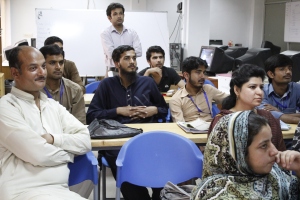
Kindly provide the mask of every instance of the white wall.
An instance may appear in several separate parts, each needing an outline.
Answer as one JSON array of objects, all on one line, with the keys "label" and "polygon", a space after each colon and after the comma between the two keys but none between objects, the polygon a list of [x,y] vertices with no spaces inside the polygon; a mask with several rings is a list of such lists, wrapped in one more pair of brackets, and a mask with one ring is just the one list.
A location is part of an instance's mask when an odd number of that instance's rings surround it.
[{"label": "white wall", "polygon": [[200,50],[202,45],[208,45],[210,34],[210,27],[209,29],[210,21],[210,5],[211,1],[203,0],[185,0],[184,3],[183,19],[184,23],[183,35],[184,53],[184,57],[195,56],[199,56]]},{"label": "white wall", "polygon": [[[184,50],[184,57],[193,55],[195,56],[199,55],[200,47],[208,44],[208,39],[222,39],[225,45],[231,40],[235,43],[241,43],[245,46],[252,47],[259,47],[261,43],[263,34],[264,4],[264,0],[171,0],[123,0],[118,2],[123,4],[126,10],[143,11],[168,11],[168,22],[169,34],[171,34],[174,28],[179,15],[176,11],[178,3],[182,1],[186,5],[182,27],[184,27],[182,34]],[[5,21],[5,27],[3,27],[2,48],[12,44],[22,39],[27,39],[30,43],[30,38],[36,38],[35,8],[72,9],[87,9],[89,2],[89,9],[101,9],[105,10],[108,4],[116,1],[112,0],[27,0],[1,0],[1,4],[5,3],[5,16],[2,15],[1,22]],[[174,42],[176,34],[175,32],[169,42]],[[126,23],[126,11],[125,12],[125,25]],[[147,21],[144,25],[147,26]],[[152,30],[155,31],[155,26]],[[180,42],[177,39],[175,42]]]},{"label": "white wall", "polygon": [[250,21],[251,11],[250,7],[252,0],[212,0],[210,10],[211,17],[210,30],[210,39],[222,39],[224,45],[228,44],[228,41],[232,40],[234,44],[237,43],[242,43],[242,45],[247,47],[249,44],[249,37],[250,25],[249,27]]}]

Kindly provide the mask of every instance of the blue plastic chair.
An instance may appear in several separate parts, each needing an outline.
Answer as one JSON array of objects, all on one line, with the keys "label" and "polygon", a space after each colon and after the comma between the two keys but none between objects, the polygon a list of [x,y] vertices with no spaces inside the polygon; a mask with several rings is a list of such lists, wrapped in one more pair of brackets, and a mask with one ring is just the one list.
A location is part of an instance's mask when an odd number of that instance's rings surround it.
[{"label": "blue plastic chair", "polygon": [[85,86],[86,90],[86,93],[95,93],[96,89],[97,89],[100,82],[101,81],[97,81],[90,83]]},{"label": "blue plastic chair", "polygon": [[86,180],[90,180],[93,182],[94,186],[94,200],[98,200],[99,195],[98,190],[98,168],[97,170],[98,163],[97,159],[92,152],[92,151],[89,152],[83,155],[77,156],[74,159],[74,163],[69,163],[68,166],[70,170],[69,178],[69,182],[68,185],[71,186],[78,184]]},{"label": "blue plastic chair", "polygon": [[[213,116],[214,118],[216,114],[217,115],[219,112],[220,114],[220,111],[217,106],[217,105],[213,103],[212,106],[212,110]],[[215,86],[210,80],[206,79],[205,80],[204,84],[208,84],[214,86],[215,88]]]},{"label": "blue plastic chair", "polygon": [[104,156],[102,158],[101,156],[101,161],[102,165],[101,168],[102,170],[100,174],[99,172],[99,189],[101,186],[101,178],[102,180],[102,200],[106,200],[107,199],[106,196],[106,168],[110,168],[110,167],[107,161]]},{"label": "blue plastic chair", "polygon": [[128,182],[137,185],[146,187],[159,188],[164,187],[167,182],[170,181],[175,184],[183,182],[196,177],[200,179],[202,175],[203,159],[203,155],[194,142],[180,135],[171,132],[161,131],[151,131],[139,135],[132,138],[123,145],[119,153],[116,161],[117,169],[117,178],[116,185],[117,189],[116,194],[116,199],[120,200],[120,187],[123,182]]}]

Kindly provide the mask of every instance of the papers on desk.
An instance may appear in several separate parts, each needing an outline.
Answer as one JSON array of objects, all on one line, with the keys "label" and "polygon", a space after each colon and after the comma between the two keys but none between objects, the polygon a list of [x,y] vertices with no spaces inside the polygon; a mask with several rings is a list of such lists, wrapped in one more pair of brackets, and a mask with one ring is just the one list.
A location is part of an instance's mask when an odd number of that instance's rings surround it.
[{"label": "papers on desk", "polygon": [[291,126],[288,124],[287,124],[280,120],[280,122],[281,130],[285,131],[291,129]]},{"label": "papers on desk", "polygon": [[190,133],[207,133],[208,131],[209,125],[210,127],[210,122],[207,122],[199,118],[195,120],[190,122],[177,122],[177,125],[185,131],[185,132]]}]

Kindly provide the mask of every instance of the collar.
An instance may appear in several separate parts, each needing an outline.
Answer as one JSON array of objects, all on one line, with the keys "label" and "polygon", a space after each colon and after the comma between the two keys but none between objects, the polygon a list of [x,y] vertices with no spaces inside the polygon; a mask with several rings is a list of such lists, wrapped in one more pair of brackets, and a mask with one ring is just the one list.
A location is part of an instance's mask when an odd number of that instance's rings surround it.
[{"label": "collar", "polygon": [[[268,92],[269,90],[268,96],[270,96],[274,94],[278,97],[280,97],[275,93],[272,83],[269,83],[268,86]],[[292,92],[292,87],[293,89],[292,84],[294,83],[290,82],[288,85],[288,89],[281,98],[285,97],[286,96],[290,93]]]},{"label": "collar", "polygon": [[[183,98],[183,97],[187,97],[189,94],[186,89],[186,85],[182,90],[180,97]],[[201,92],[206,90],[204,90],[204,86],[203,84],[202,90],[197,93],[198,94],[203,93]]]},{"label": "collar", "polygon": [[[112,24],[109,29],[109,31],[110,33],[115,32],[119,34],[120,34]],[[123,24],[123,29],[121,34],[125,32],[125,31],[129,31],[128,30]]]},{"label": "collar", "polygon": [[[11,94],[12,94],[17,97],[21,99],[26,101],[30,101],[34,102],[34,96],[17,88],[13,86],[12,85]],[[47,97],[44,93],[40,92],[40,99],[43,101],[47,101],[48,98]]]},{"label": "collar", "polygon": [[[122,81],[119,76],[120,75],[117,75],[112,78],[116,78],[118,81],[117,82],[123,87],[124,87],[122,83]],[[136,73],[136,78],[134,82],[133,82],[127,87],[131,87],[135,82],[137,82],[140,77],[140,75],[139,77]]]},{"label": "collar", "polygon": [[162,66],[161,70],[162,68],[162,77],[168,77],[168,75],[167,70],[165,66]]}]

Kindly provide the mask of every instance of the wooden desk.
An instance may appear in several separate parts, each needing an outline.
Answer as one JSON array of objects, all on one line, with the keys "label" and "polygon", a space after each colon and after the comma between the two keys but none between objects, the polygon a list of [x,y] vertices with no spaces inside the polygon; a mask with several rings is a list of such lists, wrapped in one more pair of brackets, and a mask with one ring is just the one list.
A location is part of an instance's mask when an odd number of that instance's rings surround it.
[{"label": "wooden desk", "polygon": [[289,124],[291,127],[291,129],[286,131],[282,131],[283,137],[283,139],[292,139],[295,133],[296,127],[297,129],[297,124]]},{"label": "wooden desk", "polygon": [[[145,132],[157,130],[173,132],[183,136],[191,140],[195,143],[201,145],[205,145],[207,141],[207,134],[193,134],[184,132],[176,123],[148,123],[144,124],[126,124],[127,126],[135,128],[142,128],[144,133]],[[119,139],[102,139],[97,140],[95,139],[91,140],[92,144],[93,150],[117,149],[121,149],[120,148],[124,143],[130,139],[131,138],[121,138]],[[286,131],[282,131],[284,140],[285,139],[292,139],[294,135],[297,126],[296,124],[292,124],[290,130]]]},{"label": "wooden desk", "polygon": [[[135,128],[142,128],[144,133],[145,132],[157,130],[173,132],[183,136],[191,140],[197,144],[205,144],[207,141],[207,134],[192,134],[184,132],[176,123],[147,123],[143,124],[126,124],[127,126]],[[103,139],[99,140],[93,139],[92,141],[91,139],[92,143],[93,150],[97,150],[102,149],[100,150],[109,149],[119,149],[124,143],[130,139],[131,138],[121,138],[119,139]]]},{"label": "wooden desk", "polygon": [[[87,107],[91,102],[93,98],[94,94],[84,94],[84,98],[85,104]],[[171,97],[165,96],[163,96],[167,104],[168,104],[170,99],[171,99]]]},{"label": "wooden desk", "polygon": [[89,105],[91,102],[93,98],[94,94],[84,94],[84,97],[85,105]]}]

